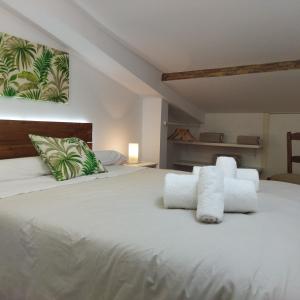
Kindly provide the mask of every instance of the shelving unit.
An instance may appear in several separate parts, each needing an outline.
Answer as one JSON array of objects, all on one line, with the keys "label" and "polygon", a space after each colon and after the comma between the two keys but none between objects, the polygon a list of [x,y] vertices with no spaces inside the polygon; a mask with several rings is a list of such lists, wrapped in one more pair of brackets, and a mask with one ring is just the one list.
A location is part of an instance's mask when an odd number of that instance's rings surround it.
[{"label": "shelving unit", "polygon": [[[206,162],[192,161],[184,160],[180,160],[182,161],[176,161],[172,164],[175,166],[182,167],[186,169],[190,169],[190,170],[195,166],[202,166],[213,165],[213,163]],[[260,167],[253,167],[247,166],[243,166],[239,168],[243,168],[256,169],[259,173],[260,175],[263,171],[264,170]]]},{"label": "shelving unit", "polygon": [[178,122],[169,122],[165,121],[162,123],[166,126],[171,126],[186,127],[199,127],[203,124],[199,122],[200,123],[194,123]]},{"label": "shelving unit", "polygon": [[242,144],[224,143],[208,143],[196,141],[196,142],[175,141],[174,141],[169,141],[175,144],[182,144],[200,146],[218,147],[229,148],[237,148],[252,149],[257,150],[262,149],[262,145],[246,145]]},{"label": "shelving unit", "polygon": [[190,161],[184,160],[180,160],[182,161],[175,161],[173,164],[173,165],[178,166],[188,167],[201,166],[205,166],[212,165],[212,163],[206,162]]}]

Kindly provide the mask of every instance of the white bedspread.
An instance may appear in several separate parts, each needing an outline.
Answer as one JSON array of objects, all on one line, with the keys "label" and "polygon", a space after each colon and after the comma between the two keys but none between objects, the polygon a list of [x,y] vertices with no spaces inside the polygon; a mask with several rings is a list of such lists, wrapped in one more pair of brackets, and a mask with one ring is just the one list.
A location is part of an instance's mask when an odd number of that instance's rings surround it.
[{"label": "white bedspread", "polygon": [[168,210],[163,208],[161,200],[165,171],[152,169],[135,169],[133,173],[121,175],[121,170],[105,178],[55,187],[29,193],[23,190],[21,194],[0,199],[0,300],[125,300],[168,300],[245,299],[300,300],[300,186],[275,182],[262,182],[259,198],[259,212],[255,214],[225,214],[223,223],[216,225],[200,224],[195,219],[195,212],[186,210]]}]

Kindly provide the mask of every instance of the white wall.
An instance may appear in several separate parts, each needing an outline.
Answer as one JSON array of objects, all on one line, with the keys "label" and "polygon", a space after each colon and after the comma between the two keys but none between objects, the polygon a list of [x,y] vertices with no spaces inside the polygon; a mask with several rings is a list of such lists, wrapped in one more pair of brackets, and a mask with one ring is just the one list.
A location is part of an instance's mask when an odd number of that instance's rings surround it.
[{"label": "white wall", "polygon": [[115,149],[127,154],[128,142],[132,140],[140,142],[141,134],[141,102],[138,96],[107,77],[89,65],[78,55],[65,47],[47,34],[28,22],[6,10],[0,7],[0,23],[1,31],[9,33],[26,39],[70,52],[70,98],[68,104],[59,104],[47,102],[37,102],[7,98],[0,98],[0,119],[51,120],[91,122],[94,124],[94,133],[95,149]]},{"label": "white wall", "polygon": [[147,97],[143,99],[142,118],[142,136],[141,159],[144,161],[150,161],[159,163],[160,159],[160,148],[161,126],[162,102],[162,98],[151,97]]}]

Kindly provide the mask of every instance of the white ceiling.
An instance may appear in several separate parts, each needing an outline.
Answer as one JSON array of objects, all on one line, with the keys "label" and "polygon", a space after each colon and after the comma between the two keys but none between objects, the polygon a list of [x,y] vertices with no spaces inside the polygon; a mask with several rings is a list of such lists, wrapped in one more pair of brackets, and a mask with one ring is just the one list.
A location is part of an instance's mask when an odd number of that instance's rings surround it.
[{"label": "white ceiling", "polygon": [[[294,0],[176,0],[75,0],[76,3],[130,48],[158,68],[161,72],[168,72],[270,62],[284,60],[300,59],[300,0]],[[264,74],[236,76],[230,77],[176,81],[167,83],[179,93],[195,102],[202,109],[212,111],[238,111],[269,112],[300,111],[299,70]]]}]

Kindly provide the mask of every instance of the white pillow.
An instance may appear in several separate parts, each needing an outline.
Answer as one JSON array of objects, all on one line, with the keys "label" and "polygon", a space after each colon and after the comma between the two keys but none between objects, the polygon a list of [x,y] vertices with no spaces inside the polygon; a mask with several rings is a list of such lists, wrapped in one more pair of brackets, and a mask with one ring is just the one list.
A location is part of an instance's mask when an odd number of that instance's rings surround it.
[{"label": "white pillow", "polygon": [[101,162],[104,166],[113,165],[119,165],[123,164],[127,161],[127,157],[120,153],[120,152],[113,150],[100,150],[98,151],[94,151],[95,154],[97,159],[101,161]]},{"label": "white pillow", "polygon": [[41,159],[38,155],[37,157],[28,157],[22,158],[8,159],[0,160],[0,181],[14,180],[18,180],[46,175],[52,174],[49,169]]}]

